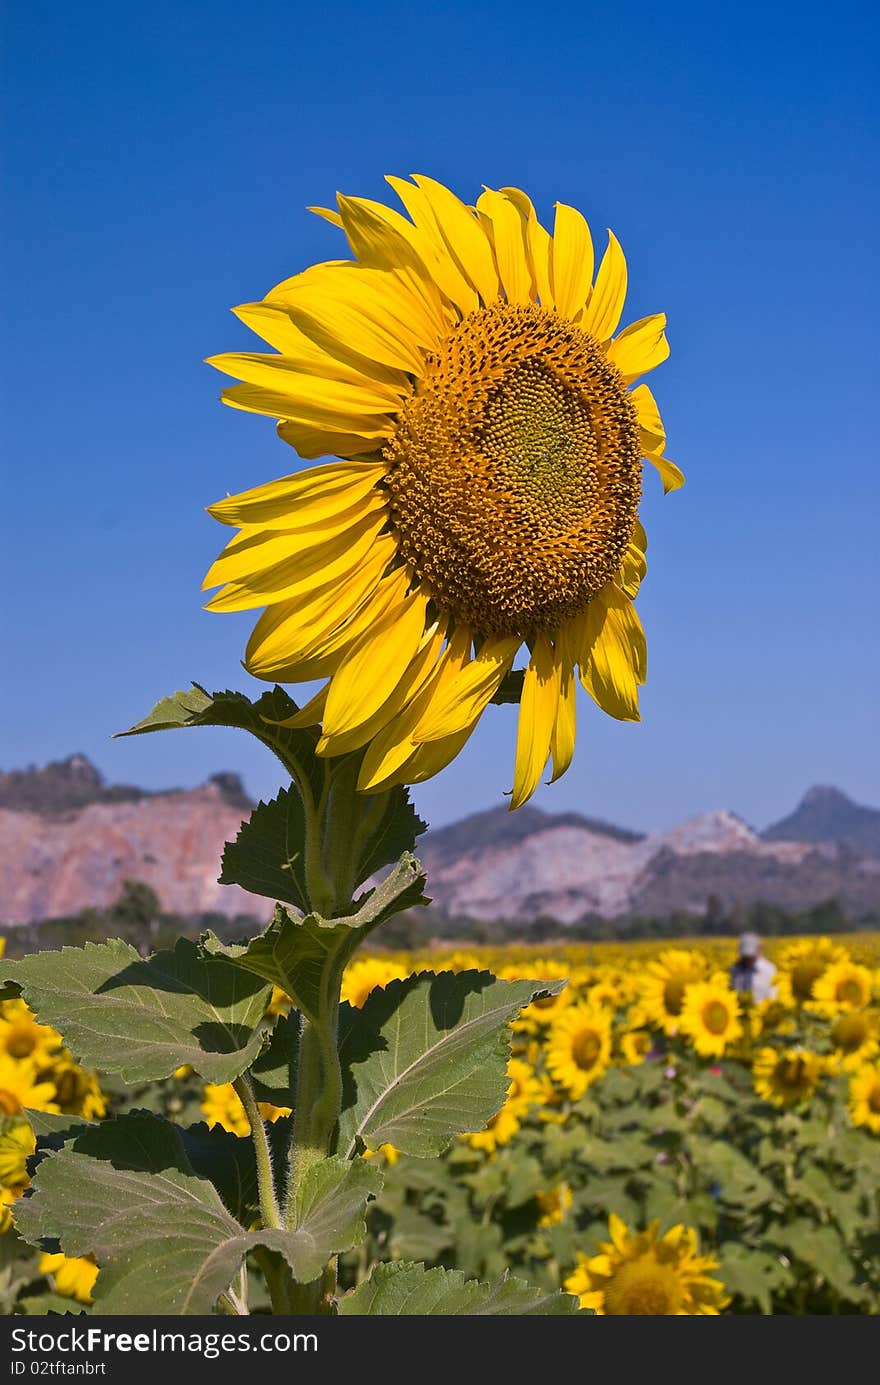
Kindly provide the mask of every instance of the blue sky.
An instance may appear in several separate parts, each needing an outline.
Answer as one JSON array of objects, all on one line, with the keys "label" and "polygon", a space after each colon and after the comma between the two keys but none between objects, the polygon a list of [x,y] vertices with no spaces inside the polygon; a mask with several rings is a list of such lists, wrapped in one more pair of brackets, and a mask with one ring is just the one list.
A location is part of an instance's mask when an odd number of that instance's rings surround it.
[{"label": "blue sky", "polygon": [[[665,309],[673,355],[651,378],[687,488],[666,499],[651,476],[642,513],[650,535],[649,574],[639,603],[650,646],[641,725],[617,725],[583,698],[576,760],[567,777],[535,799],[549,810],[575,809],[641,828],[662,827],[710,807],[729,806],[760,827],[786,812],[810,782],[834,782],[862,801],[879,803],[876,517],[880,495],[876,449],[878,132],[873,8],[799,4],[441,4],[428,11],[406,3],[346,4],[54,4],[13,0],[6,8],[4,298],[4,650],[0,768],[86,751],[110,778],[154,787],[196,784],[221,766],[241,770],[251,793],[271,796],[279,780],[273,761],[246,738],[218,730],[113,742],[108,734],[133,722],[161,695],[190,681],[257,690],[239,664],[251,618],[205,614],[199,584],[223,537],[203,507],[220,496],[287,472],[294,460],[268,421],[222,408],[219,377],[201,359],[225,349],[260,349],[229,311],[312,261],[342,254],[335,230],[304,212],[340,190],[381,198],[384,173],[428,172],[471,201],[482,186],[522,185],[547,216],[558,199],[582,208],[600,241],[610,224],[630,259],[629,318]],[[499,801],[512,780],[513,712],[496,710],[451,769],[416,792],[421,811],[438,824]]]}]

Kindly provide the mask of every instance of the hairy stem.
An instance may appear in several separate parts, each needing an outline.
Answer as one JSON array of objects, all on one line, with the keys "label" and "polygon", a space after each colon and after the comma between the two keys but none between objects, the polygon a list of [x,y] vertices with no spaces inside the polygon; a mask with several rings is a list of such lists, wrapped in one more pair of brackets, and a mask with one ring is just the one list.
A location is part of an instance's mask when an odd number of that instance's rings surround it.
[{"label": "hairy stem", "polygon": [[263,1227],[277,1229],[283,1225],[274,1182],[270,1150],[265,1125],[259,1110],[249,1076],[244,1073],[232,1083],[241,1101],[249,1121],[255,1152],[260,1209]]}]

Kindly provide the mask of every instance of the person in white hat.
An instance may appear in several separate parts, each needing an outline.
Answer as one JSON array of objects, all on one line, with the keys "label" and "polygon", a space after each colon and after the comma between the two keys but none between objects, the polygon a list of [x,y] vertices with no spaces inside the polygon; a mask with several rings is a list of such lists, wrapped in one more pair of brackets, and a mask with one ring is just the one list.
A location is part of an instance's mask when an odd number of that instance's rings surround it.
[{"label": "person in white hat", "polygon": [[776,988],[774,981],[777,968],[761,952],[761,938],[754,932],[744,932],[739,939],[737,960],[730,969],[730,983],[733,989],[740,992],[749,993],[756,1003],[776,996]]}]

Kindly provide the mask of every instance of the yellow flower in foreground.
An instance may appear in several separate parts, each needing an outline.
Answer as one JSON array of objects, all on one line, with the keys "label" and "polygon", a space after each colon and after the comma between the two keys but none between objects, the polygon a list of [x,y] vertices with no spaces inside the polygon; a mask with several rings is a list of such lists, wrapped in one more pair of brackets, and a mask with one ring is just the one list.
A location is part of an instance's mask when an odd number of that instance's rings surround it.
[{"label": "yellow flower in foreground", "polygon": [[825,1069],[825,1063],[818,1055],[802,1048],[792,1048],[782,1051],[768,1047],[760,1049],[753,1066],[755,1092],[764,1099],[779,1107],[794,1106],[807,1101],[814,1095]]},{"label": "yellow flower in foreground", "polygon": [[878,1037],[878,1016],[875,1011],[866,1010],[841,1013],[832,1024],[831,1037],[834,1048],[833,1057],[844,1071],[854,1070],[880,1052],[880,1041]]},{"label": "yellow flower in foreground", "polygon": [[247,646],[245,665],[254,676],[274,683],[329,679],[296,723],[323,725],[318,753],[337,756],[367,745],[357,787],[366,792],[431,778],[459,753],[525,643],[531,651],[522,686],[511,808],[530,798],[549,758],[556,779],[569,767],[575,742],[575,673],[602,710],[623,721],[639,720],[638,691],[646,676],[646,641],[632,603],[646,570],[646,535],[638,519],[643,457],[654,463],[668,491],[683,484],[682,472],[663,456],[666,434],[651,390],[634,383],[668,357],[664,314],[653,314],[618,332],[627,285],[626,259],[613,234],[595,275],[590,228],[576,209],[557,203],[552,236],[541,224],[528,197],[518,189],[485,190],[472,209],[436,181],[415,174],[413,182],[389,177],[410,218],[374,201],[339,195],[339,211],[313,209],[344,231],[354,259],[316,265],[274,287],[264,300],[235,311],[277,354],[237,353],[211,358],[212,365],[243,382],[223,391],[225,403],[278,420],[278,432],[305,458],[342,458],[217,502],[209,513],[239,531],[206,575],[205,588],[220,587],[207,609],[234,612],[264,608]]},{"label": "yellow flower in foreground", "polygon": [[107,1099],[100,1087],[97,1074],[76,1064],[68,1050],[62,1050],[61,1054],[39,1073],[40,1080],[53,1083],[55,1090],[55,1100],[63,1113],[81,1115],[88,1119],[99,1119],[106,1114]]},{"label": "yellow flower in foreground", "polygon": [[637,1013],[642,1022],[647,1021],[658,1025],[669,1035],[677,1034],[686,990],[689,985],[705,979],[707,971],[705,958],[695,951],[679,949],[666,949],[657,958],[649,963],[637,979]]},{"label": "yellow flower in foreground", "polygon": [[696,1052],[702,1057],[720,1057],[731,1043],[741,1036],[743,1032],[739,1017],[739,1003],[735,992],[729,987],[726,977],[716,975],[709,982],[692,984],[686,988],[679,1024],[681,1032],[689,1037]]},{"label": "yellow flower in foreground", "polygon": [[365,957],[346,966],[342,980],[341,999],[360,1009],[376,986],[384,987],[391,981],[404,978],[407,974],[406,970],[396,963],[381,958]]},{"label": "yellow flower in foreground", "polygon": [[548,1190],[539,1190],[536,1194],[536,1199],[541,1214],[537,1225],[547,1227],[562,1223],[573,1202],[573,1194],[569,1185],[564,1181]]},{"label": "yellow flower in foreground", "polygon": [[574,1100],[580,1099],[587,1089],[609,1066],[611,1055],[611,1025],[607,1011],[590,1008],[582,1004],[573,1006],[561,1015],[550,1031],[546,1056],[547,1067],[554,1080],[566,1089]]},{"label": "yellow flower in foreground", "polygon": [[[231,1083],[225,1084],[206,1084],[200,1108],[209,1126],[220,1125],[226,1130],[239,1136],[247,1136],[250,1132],[250,1124],[243,1106]],[[290,1108],[276,1106],[267,1102],[258,1102],[257,1106],[263,1118],[273,1123],[280,1118],[291,1114]]]},{"label": "yellow flower in foreground", "polygon": [[0,1052],[0,1116],[11,1116],[20,1115],[24,1107],[47,1112],[58,1112],[55,1087],[51,1082],[44,1080],[37,1074],[31,1061],[18,1061]]},{"label": "yellow flower in foreground", "polygon": [[866,967],[847,961],[831,964],[817,980],[813,988],[812,1008],[820,1013],[831,1016],[843,1011],[860,1011],[871,1002],[873,979],[871,971]]},{"label": "yellow flower in foreground", "polygon": [[35,1152],[36,1142],[33,1130],[25,1119],[5,1121],[0,1132],[0,1186],[23,1191],[30,1181],[25,1163]]},{"label": "yellow flower in foreground", "polygon": [[600,1315],[718,1315],[728,1302],[723,1283],[709,1274],[719,1267],[713,1256],[698,1256],[698,1239],[696,1230],[678,1224],[660,1238],[658,1221],[653,1221],[645,1232],[632,1233],[620,1218],[613,1214],[609,1218],[610,1241],[601,1243],[600,1253],[591,1258],[579,1253],[577,1268],[564,1282],[565,1291],[579,1296],[581,1308],[590,1308]]},{"label": "yellow flower in foreground", "polygon": [[62,1254],[43,1254],[39,1257],[39,1273],[52,1276],[57,1293],[87,1305],[93,1302],[91,1293],[98,1275],[98,1268],[90,1257],[67,1257]]},{"label": "yellow flower in foreground", "polygon": [[872,1133],[880,1134],[880,1062],[863,1066],[851,1077],[849,1085],[850,1113],[853,1123],[858,1126],[866,1126]]},{"label": "yellow flower in foreground", "polygon": [[39,1024],[25,1002],[20,999],[12,999],[0,1004],[0,1051],[17,1060],[29,1059],[35,1062],[46,1058],[61,1047],[63,1042],[60,1035],[51,1027]]}]

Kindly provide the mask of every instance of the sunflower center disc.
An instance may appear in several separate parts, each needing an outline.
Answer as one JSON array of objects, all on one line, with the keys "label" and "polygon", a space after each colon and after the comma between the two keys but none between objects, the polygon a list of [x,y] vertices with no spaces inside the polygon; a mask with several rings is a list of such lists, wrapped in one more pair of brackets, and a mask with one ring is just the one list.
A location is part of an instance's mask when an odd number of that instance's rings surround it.
[{"label": "sunflower center disc", "polygon": [[670,1266],[664,1266],[651,1259],[621,1265],[605,1289],[605,1313],[616,1315],[670,1315],[676,1312],[681,1296],[675,1270]]},{"label": "sunflower center disc", "polygon": [[728,1025],[728,1011],[726,1006],[718,1000],[712,1000],[703,1009],[703,1021],[707,1030],[714,1035],[720,1035],[725,1032]]},{"label": "sunflower center disc", "polygon": [[873,1115],[880,1115],[880,1085],[874,1085],[871,1090],[868,1097],[868,1106]]},{"label": "sunflower center disc", "polygon": [[595,1064],[600,1054],[602,1045],[600,1036],[594,1032],[587,1030],[576,1035],[572,1042],[572,1056],[575,1063],[582,1070],[589,1071]]},{"label": "sunflower center disc", "polygon": [[641,489],[641,443],[636,415],[622,377],[596,341],[549,309],[499,303],[465,317],[427,362],[425,372],[401,412],[397,432],[384,451],[390,467],[387,479],[401,553],[433,591],[440,607],[481,633],[527,636],[553,628],[581,610],[619,570],[634,528]]}]

